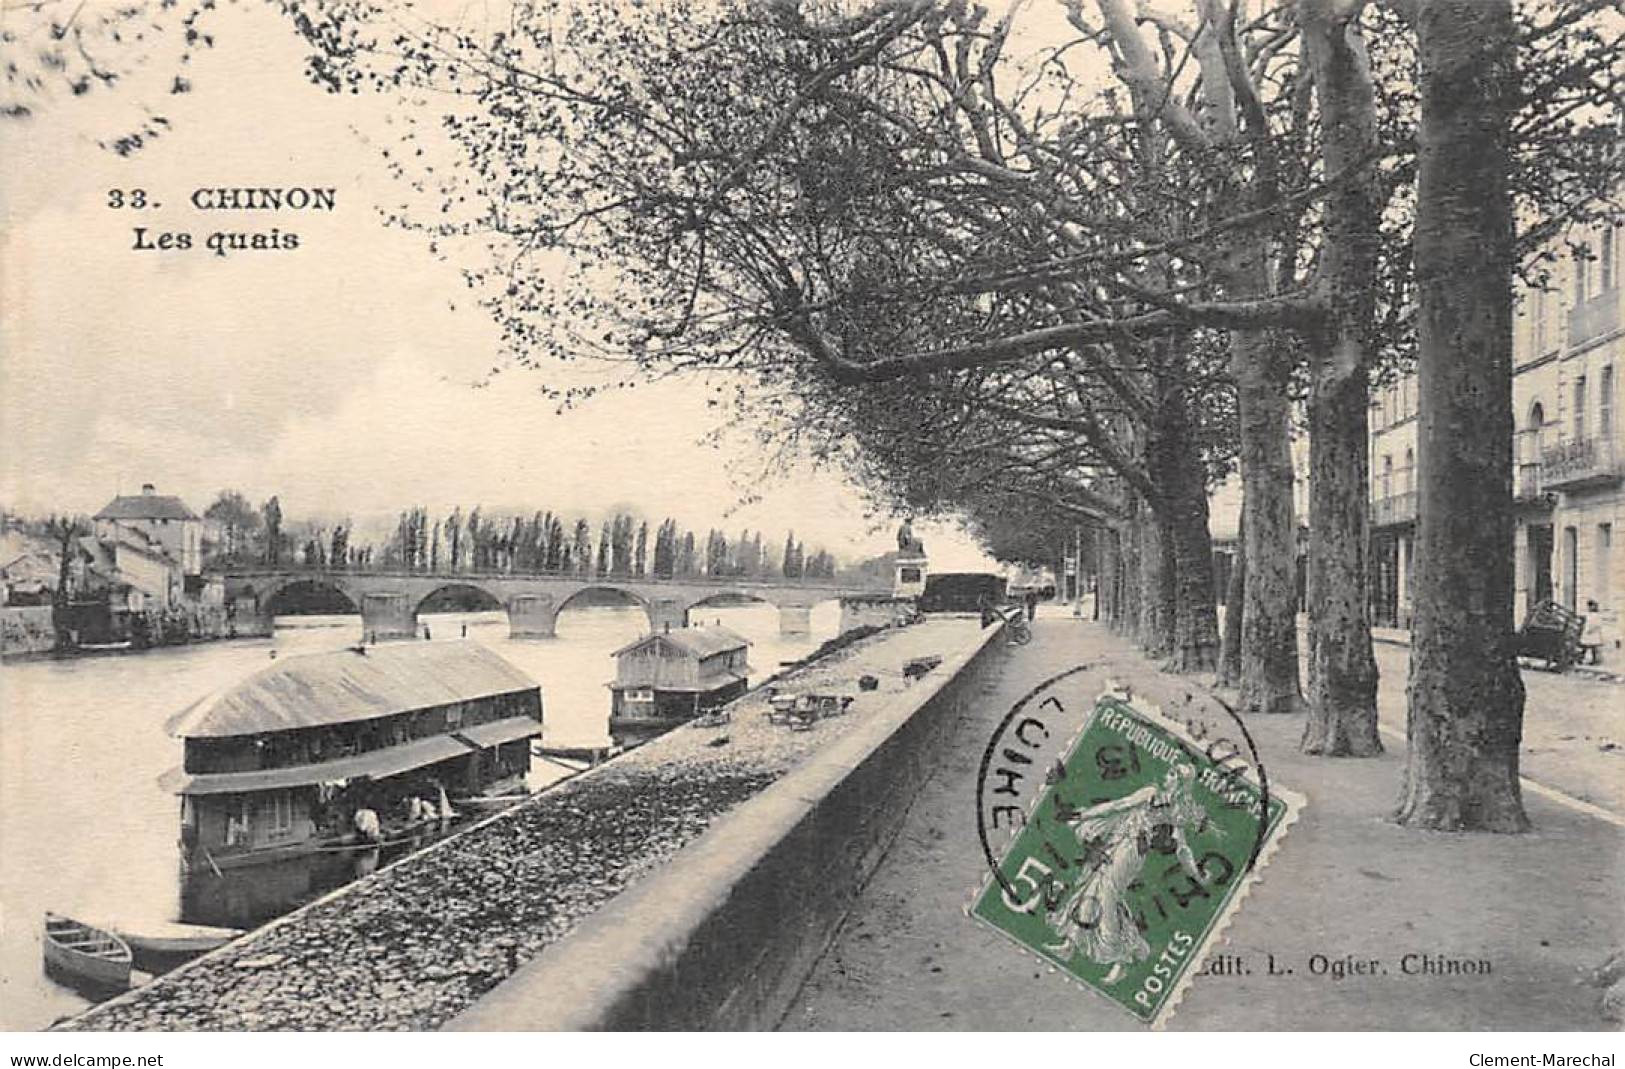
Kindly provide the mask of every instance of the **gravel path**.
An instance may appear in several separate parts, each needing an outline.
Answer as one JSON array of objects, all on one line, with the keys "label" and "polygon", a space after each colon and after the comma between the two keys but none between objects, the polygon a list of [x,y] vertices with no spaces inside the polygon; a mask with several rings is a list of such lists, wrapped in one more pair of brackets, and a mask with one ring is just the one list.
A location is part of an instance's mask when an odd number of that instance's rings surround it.
[{"label": "gravel path", "polygon": [[[731,705],[731,721],[712,728],[686,726],[364,879],[135,992],[57,1026],[77,1030],[336,1030],[431,1029],[441,1025],[639,878],[659,866],[723,814],[754,795],[907,688],[901,669],[908,659],[931,654],[948,657],[973,639],[976,621],[945,617],[869,637],[781,680],[784,689],[827,690],[856,695],[849,712],[801,733],[767,722],[765,694],[748,694]],[[865,672],[881,679],[877,691],[858,692],[855,679]]]}]

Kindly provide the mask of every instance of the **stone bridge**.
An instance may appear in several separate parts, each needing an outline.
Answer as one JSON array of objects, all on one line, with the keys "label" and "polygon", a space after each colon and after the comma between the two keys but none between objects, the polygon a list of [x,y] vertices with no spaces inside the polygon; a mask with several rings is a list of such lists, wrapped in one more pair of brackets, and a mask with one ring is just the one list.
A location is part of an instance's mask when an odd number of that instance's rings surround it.
[{"label": "stone bridge", "polygon": [[780,580],[699,577],[679,579],[615,576],[484,574],[448,574],[300,569],[232,569],[215,572],[224,580],[227,603],[232,606],[238,633],[270,633],[289,587],[304,585],[339,592],[362,617],[364,634],[378,639],[412,637],[419,633],[417,618],[423,604],[436,593],[470,590],[483,594],[506,610],[513,638],[553,638],[559,613],[585,591],[616,591],[645,610],[652,631],[686,627],[690,610],[718,599],[748,599],[772,604],[778,608],[782,635],[809,634],[812,607],[828,600],[842,602],[842,630],[891,618],[891,590],[827,580]]}]

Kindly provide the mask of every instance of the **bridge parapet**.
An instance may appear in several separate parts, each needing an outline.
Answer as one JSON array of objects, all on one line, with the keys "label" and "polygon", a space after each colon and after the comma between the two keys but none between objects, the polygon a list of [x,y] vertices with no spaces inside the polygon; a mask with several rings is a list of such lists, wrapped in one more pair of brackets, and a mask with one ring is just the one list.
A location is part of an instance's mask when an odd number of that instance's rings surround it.
[{"label": "bridge parapet", "polygon": [[736,590],[779,590],[833,597],[843,593],[890,593],[890,579],[862,584],[840,579],[809,577],[790,578],[733,576],[695,576],[673,577],[583,574],[572,572],[455,572],[443,573],[388,569],[317,568],[276,566],[208,567],[206,573],[219,576],[229,582],[252,582],[256,580],[354,582],[378,579],[429,581],[442,585],[457,584],[470,585],[528,583],[569,584],[578,586],[665,587],[701,590],[713,594]]},{"label": "bridge parapet", "polygon": [[[339,569],[261,568],[215,570],[226,582],[228,599],[252,606],[248,611],[269,632],[276,597],[289,586],[307,583],[330,587],[344,594],[360,610],[367,633],[381,638],[417,634],[417,610],[428,597],[449,586],[471,587],[489,595],[507,610],[513,637],[543,638],[555,635],[557,615],[574,596],[589,588],[621,591],[645,607],[652,631],[686,627],[691,609],[720,595],[741,596],[767,602],[780,608],[781,633],[792,636],[810,633],[810,609],[820,602],[850,597],[872,597],[890,592],[835,581],[802,579],[779,581],[733,577],[665,579],[651,577],[589,576],[555,574],[459,573],[446,574]],[[396,599],[408,602],[404,610]]]}]

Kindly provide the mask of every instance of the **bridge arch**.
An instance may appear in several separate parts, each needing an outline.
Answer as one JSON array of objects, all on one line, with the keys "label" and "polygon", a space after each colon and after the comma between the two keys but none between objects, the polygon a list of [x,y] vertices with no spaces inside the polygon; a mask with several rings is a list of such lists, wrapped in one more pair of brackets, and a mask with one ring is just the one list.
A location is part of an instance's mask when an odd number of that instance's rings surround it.
[{"label": "bridge arch", "polygon": [[753,604],[770,606],[776,609],[780,635],[786,637],[800,637],[814,634],[813,613],[829,602],[839,602],[837,594],[811,601],[806,591],[798,588],[787,588],[780,592],[768,587],[730,587],[707,592],[687,604],[687,616],[704,618],[704,610],[709,607],[736,607]]},{"label": "bridge arch", "polygon": [[353,628],[343,621],[309,619],[293,625],[286,617],[345,617],[365,621],[362,599],[353,588],[326,575],[310,574],[262,578],[228,587],[227,604],[233,630],[240,635],[274,636],[278,618],[285,618],[284,626],[294,626],[303,637],[297,641],[332,641],[337,634],[332,627]]},{"label": "bridge arch", "polygon": [[280,615],[296,615],[298,609],[304,609],[306,614],[361,614],[362,606],[354,591],[347,588],[345,584],[322,575],[290,577],[267,587],[263,592],[256,595],[251,584],[242,591],[242,596],[253,596],[259,605],[261,614],[270,618]]},{"label": "bridge arch", "polygon": [[687,603],[686,608],[691,611],[704,606],[727,607],[735,607],[752,603],[761,603],[777,606],[779,602],[770,596],[770,591],[764,589],[748,588],[721,588],[707,592]]},{"label": "bridge arch", "polygon": [[[427,589],[417,600],[411,611],[410,623],[413,633],[427,638],[431,636],[430,622],[423,617],[447,613],[502,612],[511,632],[513,620],[507,603],[491,590],[477,582],[452,579],[447,579]],[[467,637],[467,622],[463,621],[462,637]],[[457,637],[454,633],[450,634],[442,633],[440,637]]]},{"label": "bridge arch", "polygon": [[568,608],[611,607],[635,605],[647,611],[650,603],[648,598],[622,584],[611,582],[593,583],[589,582],[572,591],[558,603],[560,613]]},{"label": "bridge arch", "polygon": [[612,579],[602,582],[587,582],[572,591],[557,604],[556,614],[564,614],[565,609],[610,608],[617,606],[636,606],[642,610],[649,630],[660,630],[669,627],[682,627],[687,621],[687,606],[679,599],[662,597],[660,592],[644,593],[628,583],[617,583]]},{"label": "bridge arch", "polygon": [[502,599],[478,583],[462,581],[448,581],[430,590],[419,599],[414,608],[414,616],[450,611],[463,612],[508,611],[508,606]]}]

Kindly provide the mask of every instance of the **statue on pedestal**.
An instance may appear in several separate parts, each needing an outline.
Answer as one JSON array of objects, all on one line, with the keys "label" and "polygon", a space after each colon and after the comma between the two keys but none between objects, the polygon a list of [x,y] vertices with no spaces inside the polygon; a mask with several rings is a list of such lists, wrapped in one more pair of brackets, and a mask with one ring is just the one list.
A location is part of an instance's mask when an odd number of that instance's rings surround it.
[{"label": "statue on pedestal", "polygon": [[897,533],[898,551],[900,555],[917,557],[924,555],[924,549],[923,542],[915,537],[912,531],[911,519],[905,518]]}]

